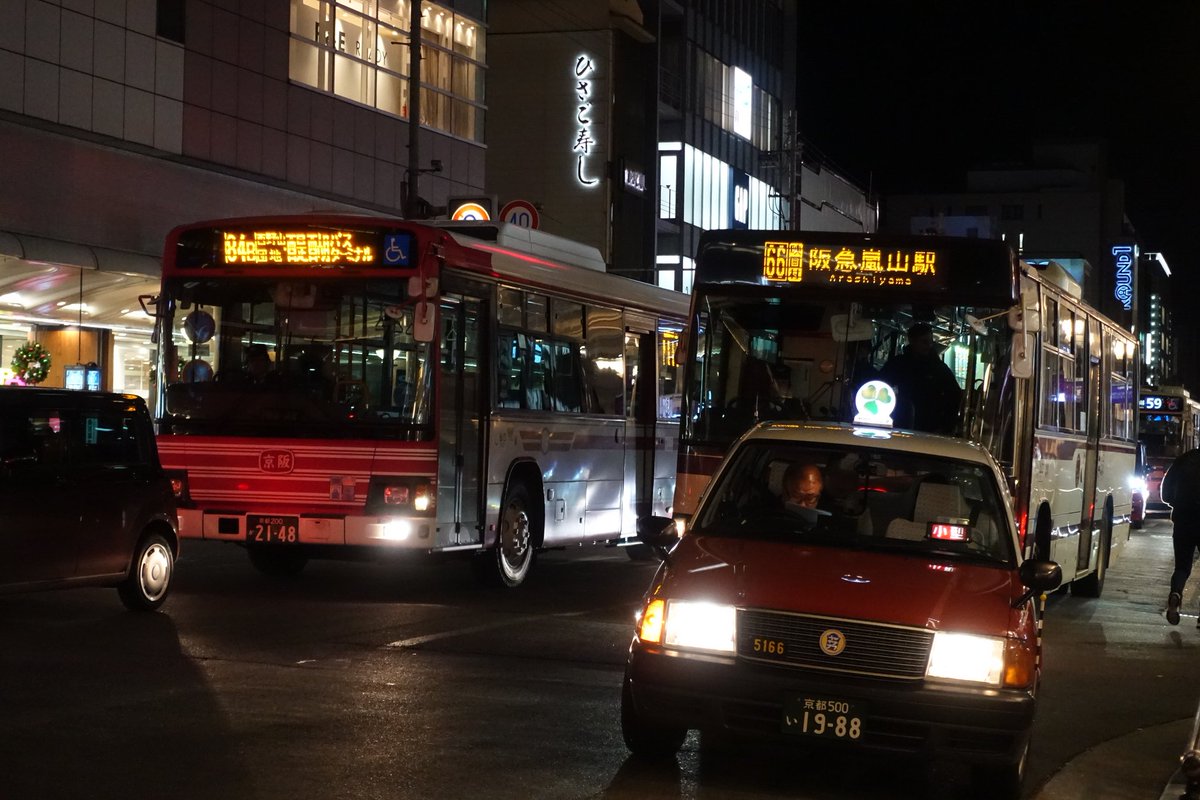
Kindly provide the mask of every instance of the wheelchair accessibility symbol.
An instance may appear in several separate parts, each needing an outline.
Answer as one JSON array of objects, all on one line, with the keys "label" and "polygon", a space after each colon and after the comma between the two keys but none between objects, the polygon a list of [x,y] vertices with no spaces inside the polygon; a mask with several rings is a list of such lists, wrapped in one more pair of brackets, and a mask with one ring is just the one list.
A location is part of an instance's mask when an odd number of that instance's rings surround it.
[{"label": "wheelchair accessibility symbol", "polygon": [[410,252],[413,238],[407,234],[388,234],[384,236],[382,259],[384,264],[390,266],[408,266],[410,262]]}]

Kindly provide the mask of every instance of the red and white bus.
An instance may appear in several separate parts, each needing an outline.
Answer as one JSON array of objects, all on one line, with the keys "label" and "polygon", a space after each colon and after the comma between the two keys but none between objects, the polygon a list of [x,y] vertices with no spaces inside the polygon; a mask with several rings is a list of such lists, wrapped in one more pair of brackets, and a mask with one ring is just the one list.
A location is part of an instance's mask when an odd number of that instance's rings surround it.
[{"label": "red and white bus", "polygon": [[[908,329],[920,321],[932,327],[937,349],[957,380],[960,400],[947,416],[947,433],[983,444],[1007,471],[1026,548],[1042,559],[1057,561],[1077,593],[1096,595],[1102,590],[1105,571],[1129,536],[1136,440],[1136,338],[1083,302],[1078,285],[1060,265],[1023,263],[1002,241],[928,236],[734,230],[705,232],[698,245],[691,316],[685,335],[684,414],[674,516],[688,517],[729,445],[759,419],[856,421],[860,389],[885,374],[889,359],[906,347]],[[870,408],[892,403],[896,387],[890,387]]]},{"label": "red and white bus", "polygon": [[687,296],[607,273],[597,250],[537,231],[483,222],[438,226],[401,220],[327,214],[218,220],[183,226],[170,233],[164,254],[162,287],[155,302],[159,347],[156,411],[161,459],[175,476],[180,500],[180,535],[244,544],[254,565],[266,574],[295,574],[310,558],[409,551],[470,554],[483,575],[510,587],[525,580],[537,549],[584,543],[634,543],[636,516],[667,511],[672,501],[679,408],[674,352],[687,310]]},{"label": "red and white bus", "polygon": [[1161,481],[1174,459],[1182,453],[1200,446],[1200,403],[1190,397],[1189,391],[1179,386],[1161,386],[1143,391],[1139,399],[1139,439],[1144,446],[1143,486],[1137,488],[1144,493],[1144,512],[1170,512],[1170,506],[1161,500],[1160,489]]}]

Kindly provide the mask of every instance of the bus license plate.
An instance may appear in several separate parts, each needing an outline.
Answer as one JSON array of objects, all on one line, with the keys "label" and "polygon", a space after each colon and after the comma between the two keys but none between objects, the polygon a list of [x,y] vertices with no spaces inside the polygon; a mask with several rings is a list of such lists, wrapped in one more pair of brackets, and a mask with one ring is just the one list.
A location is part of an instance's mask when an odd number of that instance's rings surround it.
[{"label": "bus license plate", "polygon": [[299,530],[298,517],[294,516],[259,515],[247,515],[247,541],[257,543],[270,543],[295,544],[299,542]]},{"label": "bus license plate", "polygon": [[821,697],[793,696],[785,699],[783,713],[782,729],[785,733],[853,742],[859,741],[863,734],[863,708],[861,704],[851,703],[837,698]]}]

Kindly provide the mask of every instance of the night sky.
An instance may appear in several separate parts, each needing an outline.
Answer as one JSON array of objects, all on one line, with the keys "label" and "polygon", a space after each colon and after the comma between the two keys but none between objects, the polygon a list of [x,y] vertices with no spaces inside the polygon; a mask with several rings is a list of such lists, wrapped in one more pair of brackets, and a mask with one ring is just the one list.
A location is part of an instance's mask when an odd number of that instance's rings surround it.
[{"label": "night sky", "polygon": [[1137,0],[1133,2],[947,3],[800,1],[800,134],[851,177],[879,193],[961,190],[968,165],[1026,159],[1035,137],[1100,137],[1109,143],[1112,176],[1126,182],[1126,209],[1145,250],[1161,250],[1178,278],[1173,283],[1173,301],[1200,288],[1200,260],[1191,241],[1194,190],[1200,179],[1200,59],[1195,40],[1200,37],[1200,3],[1171,0]]}]

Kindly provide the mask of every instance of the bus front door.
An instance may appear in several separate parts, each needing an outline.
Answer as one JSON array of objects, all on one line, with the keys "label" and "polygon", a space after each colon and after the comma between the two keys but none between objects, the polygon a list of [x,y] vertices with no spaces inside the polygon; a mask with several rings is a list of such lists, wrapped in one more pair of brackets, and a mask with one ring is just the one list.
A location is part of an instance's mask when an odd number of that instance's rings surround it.
[{"label": "bus front door", "polygon": [[437,496],[439,525],[450,525],[451,536],[439,535],[439,544],[458,546],[482,541],[481,492],[481,371],[482,367],[480,322],[482,299],[449,293],[441,300],[440,379],[438,434],[438,487]]},{"label": "bus front door", "polygon": [[626,401],[625,462],[625,494],[622,519],[622,537],[631,537],[635,534],[636,518],[651,515],[653,505],[656,405],[656,367],[653,321],[643,325],[630,320],[627,314],[627,330],[625,335]]}]

